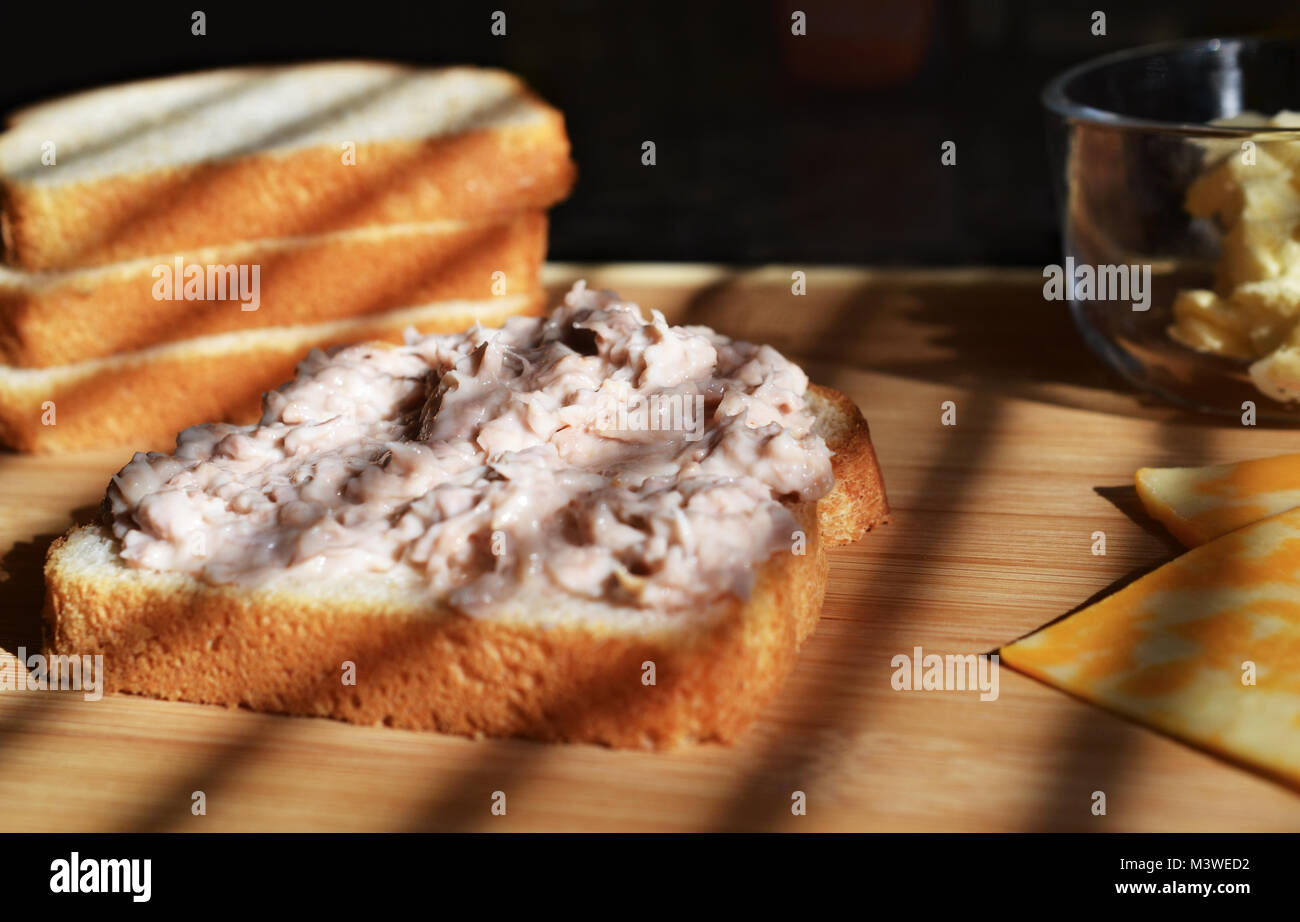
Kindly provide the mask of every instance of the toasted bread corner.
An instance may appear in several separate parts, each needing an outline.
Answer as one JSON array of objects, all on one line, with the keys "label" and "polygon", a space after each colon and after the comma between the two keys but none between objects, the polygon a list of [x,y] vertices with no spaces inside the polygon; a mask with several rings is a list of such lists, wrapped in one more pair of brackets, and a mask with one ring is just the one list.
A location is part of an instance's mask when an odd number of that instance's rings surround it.
[{"label": "toasted bread corner", "polygon": [[847,395],[831,388],[810,384],[805,396],[816,419],[815,429],[834,453],[832,460],[835,484],[831,492],[818,502],[818,512],[823,539],[832,547],[853,543],[874,527],[889,521],[890,511],[882,477],[867,423],[858,407]]}]

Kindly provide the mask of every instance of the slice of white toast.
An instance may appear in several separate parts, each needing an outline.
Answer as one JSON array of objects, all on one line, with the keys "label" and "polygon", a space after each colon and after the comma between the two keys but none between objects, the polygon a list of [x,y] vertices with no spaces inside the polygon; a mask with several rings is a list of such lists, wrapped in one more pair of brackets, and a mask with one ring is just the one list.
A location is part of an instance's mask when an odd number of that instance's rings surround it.
[{"label": "slice of white toast", "polygon": [[[390,310],[440,301],[488,299],[500,293],[535,289],[546,246],[547,219],[535,210],[501,222],[454,221],[395,225],[227,245],[79,270],[27,272],[0,266],[0,363],[29,369],[65,365],[197,337],[294,324],[311,324],[371,316]],[[187,298],[181,286],[195,267],[218,285],[202,284]]]},{"label": "slice of white toast", "polygon": [[68,364],[42,368],[22,368],[0,365],[0,445],[34,453],[58,453],[113,446],[162,449],[169,447],[180,429],[218,419],[246,424],[258,418],[262,394],[291,377],[298,362],[313,348],[324,348],[370,339],[399,343],[408,327],[427,334],[456,332],[477,321],[493,327],[513,316],[539,314],[544,306],[544,292],[531,285],[516,293],[474,300],[448,300],[360,316],[207,335]]},{"label": "slice of white toast", "polygon": [[[431,602],[415,578],[392,572],[260,590],[203,583],[183,574],[125,567],[117,540],[102,526],[79,527],[51,546],[46,565],[46,633],[53,650],[104,654],[106,690],[399,727],[636,747],[667,746],[689,741],[732,741],[754,720],[791,671],[797,650],[819,620],[828,572],[827,548],[856,540],[888,516],[887,500],[866,422],[851,400],[839,392],[812,385],[805,394],[819,433],[833,451],[834,488],[820,500],[790,507],[806,537],[803,554],[779,551],[763,563],[748,601],[732,598],[705,611],[661,613],[562,596],[528,596],[485,617],[471,617]],[[354,667],[355,685],[342,681],[348,663]],[[645,684],[650,663],[656,680]]]},{"label": "slice of white toast", "polygon": [[536,98],[520,80],[503,71],[466,67],[431,69],[368,61],[345,61],[272,67],[231,68],[108,87],[37,105],[14,115],[0,140],[0,222],[6,262],[29,270],[80,267],[255,239],[286,237],[392,223],[490,219],[549,206],[566,195],[575,175],[561,113]]}]

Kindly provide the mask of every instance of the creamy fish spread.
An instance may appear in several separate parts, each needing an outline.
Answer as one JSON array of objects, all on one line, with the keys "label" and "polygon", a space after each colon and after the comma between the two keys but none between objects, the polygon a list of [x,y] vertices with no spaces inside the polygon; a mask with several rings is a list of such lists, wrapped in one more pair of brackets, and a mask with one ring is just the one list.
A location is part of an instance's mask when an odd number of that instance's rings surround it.
[{"label": "creamy fish spread", "polygon": [[657,310],[646,321],[638,307],[578,283],[547,318],[511,318],[502,329],[475,327],[460,335],[408,336],[405,345],[361,344],[306,356],[293,381],[266,395],[261,420],[253,425],[206,424],[183,431],[173,454],[139,453],[113,478],[105,504],[125,562],[132,567],[188,573],[208,582],[256,585],[286,576],[310,579],[410,567],[435,595],[471,615],[531,587],[622,605],[674,609],[750,593],[757,568],[776,551],[791,552],[797,527],[787,503],[817,500],[833,486],[829,449],[812,430],[804,372],[770,347],[732,340],[702,326],[669,326]]}]

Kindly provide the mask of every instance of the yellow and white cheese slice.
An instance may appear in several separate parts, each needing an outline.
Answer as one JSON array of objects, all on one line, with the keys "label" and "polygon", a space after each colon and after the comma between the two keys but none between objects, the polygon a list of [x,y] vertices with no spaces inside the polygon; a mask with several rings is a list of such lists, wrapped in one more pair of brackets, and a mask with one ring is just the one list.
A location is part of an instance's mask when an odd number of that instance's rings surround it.
[{"label": "yellow and white cheese slice", "polygon": [[1289,454],[1231,464],[1186,468],[1143,468],[1136,473],[1137,492],[1147,511],[1185,545],[1194,547],[1241,527],[1300,505],[1300,454]]},{"label": "yellow and white cheese slice", "polygon": [[1002,649],[1002,661],[1014,668],[1051,685],[1197,745],[1300,785],[1300,509],[1293,509],[1229,533],[1193,549],[1100,602]]}]

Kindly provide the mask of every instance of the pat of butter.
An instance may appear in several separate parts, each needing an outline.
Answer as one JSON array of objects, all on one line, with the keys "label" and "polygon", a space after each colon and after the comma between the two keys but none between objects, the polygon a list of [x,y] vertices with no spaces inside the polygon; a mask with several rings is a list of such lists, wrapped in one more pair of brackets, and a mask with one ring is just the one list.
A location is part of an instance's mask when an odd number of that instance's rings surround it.
[{"label": "pat of butter", "polygon": [[1046,683],[1209,750],[1300,785],[1300,509],[1293,509],[1217,538],[1190,551],[1102,601],[1001,650],[1002,662]]},{"label": "pat of butter", "polygon": [[1143,468],[1137,472],[1135,480],[1138,494],[1146,510],[1184,544],[1193,547],[1264,518],[1300,506],[1300,454],[1289,454],[1231,464],[1181,468]]}]

